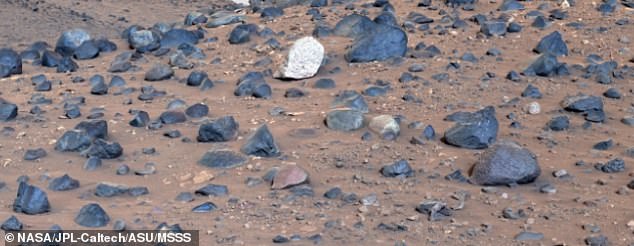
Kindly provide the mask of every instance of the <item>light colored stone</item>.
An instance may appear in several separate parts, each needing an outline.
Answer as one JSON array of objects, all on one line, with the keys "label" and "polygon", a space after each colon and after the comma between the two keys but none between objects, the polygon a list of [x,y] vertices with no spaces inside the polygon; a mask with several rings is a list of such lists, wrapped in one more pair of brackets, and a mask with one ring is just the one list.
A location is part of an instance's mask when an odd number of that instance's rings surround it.
[{"label": "light colored stone", "polygon": [[389,137],[396,138],[400,133],[400,127],[398,123],[393,116],[389,115],[382,115],[374,117],[370,122],[369,127],[370,129],[384,138]]},{"label": "light colored stone", "polygon": [[244,6],[250,6],[250,4],[249,0],[232,0],[234,3],[243,5]]},{"label": "light colored stone", "polygon": [[195,184],[199,184],[207,182],[213,179],[214,177],[214,175],[209,173],[206,171],[202,171],[193,178],[193,183]]},{"label": "light colored stone", "polygon": [[527,109],[526,109],[528,113],[533,115],[538,114],[541,112],[541,108],[539,103],[537,102],[532,102],[527,105]]},{"label": "light colored stone", "polygon": [[276,78],[294,79],[303,79],[313,77],[318,71],[323,60],[325,51],[323,46],[319,41],[312,37],[305,37],[295,41],[295,42],[290,49],[288,56],[278,72],[275,75]]},{"label": "light colored stone", "polygon": [[272,189],[282,189],[287,188],[304,183],[308,180],[308,173],[303,169],[297,166],[293,165],[288,166],[284,167],[278,171],[273,180]]}]

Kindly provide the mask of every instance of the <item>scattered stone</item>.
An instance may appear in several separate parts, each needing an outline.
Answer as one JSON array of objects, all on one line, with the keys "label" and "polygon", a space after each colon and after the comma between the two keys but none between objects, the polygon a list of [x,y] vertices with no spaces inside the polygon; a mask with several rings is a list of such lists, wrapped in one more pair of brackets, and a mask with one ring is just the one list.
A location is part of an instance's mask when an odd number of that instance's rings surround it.
[{"label": "scattered stone", "polygon": [[514,237],[515,240],[520,241],[534,241],[543,240],[544,238],[544,237],[543,233],[541,233],[529,232],[525,231],[518,234]]},{"label": "scattered stone", "polygon": [[13,74],[22,74],[22,60],[20,56],[12,49],[2,48],[0,51],[0,78],[7,77]]},{"label": "scattered stone", "polygon": [[96,139],[88,149],[82,151],[79,155],[86,157],[97,157],[101,159],[114,159],[120,157],[123,153],[123,149],[119,143],[115,142],[109,142],[105,140],[101,139]]},{"label": "scattered stone", "polygon": [[171,67],[167,65],[159,63],[155,63],[145,74],[145,80],[148,81],[160,81],[168,79],[174,74],[174,72]]},{"label": "scattered stone", "polygon": [[161,114],[159,118],[162,123],[165,124],[176,124],[186,122],[187,120],[185,113],[178,111],[166,111]]},{"label": "scattered stone", "polygon": [[570,122],[568,117],[564,115],[557,115],[559,116],[554,116],[547,124],[548,129],[555,131],[562,131],[568,129],[570,125]]},{"label": "scattered stone", "polygon": [[401,159],[392,164],[383,166],[380,171],[383,176],[386,177],[411,177],[415,174],[413,170],[407,161],[403,159]]},{"label": "scattered stone", "polygon": [[18,187],[17,196],[13,204],[13,211],[26,214],[31,215],[41,214],[49,212],[51,208],[48,199],[46,192],[35,186],[30,185],[25,182],[20,182]]},{"label": "scattered stone", "polygon": [[66,191],[76,189],[80,187],[80,184],[78,180],[71,178],[68,174],[64,174],[63,176],[53,179],[49,182],[48,189],[55,191]]},{"label": "scattered stone", "polygon": [[476,183],[482,185],[501,185],[522,184],[531,183],[541,174],[541,170],[539,166],[535,155],[528,150],[512,142],[503,142],[493,146],[482,153],[477,163],[474,165],[471,178]]},{"label": "scattered stone", "polygon": [[473,113],[463,111],[464,117],[454,120],[456,124],[445,132],[444,139],[448,144],[463,148],[472,149],[483,149],[494,143],[497,137],[498,127],[498,122],[495,114],[495,110],[491,105],[481,110]]},{"label": "scattered stone", "polygon": [[87,227],[91,227],[93,228],[106,226],[110,222],[110,218],[107,214],[101,207],[99,204],[94,203],[90,203],[82,207],[77,215],[74,220],[74,222],[81,226]]},{"label": "scattered stone", "polygon": [[368,113],[369,111],[368,105],[362,95],[355,91],[351,90],[346,90],[337,94],[335,98],[331,104],[331,109],[347,109],[354,110],[358,111],[362,113]]},{"label": "scattered stone", "polygon": [[341,110],[333,110],[328,113],[325,120],[326,126],[330,129],[340,131],[353,131],[362,128],[364,124],[364,117],[363,113],[355,110],[343,109]]},{"label": "scattered stone", "polygon": [[205,196],[212,196],[216,197],[229,195],[228,194],[228,190],[227,186],[223,185],[221,185],[209,184],[195,191],[195,194]]},{"label": "scattered stone", "polygon": [[31,161],[43,158],[44,157],[48,154],[47,153],[43,148],[39,148],[35,149],[30,149],[26,150],[26,151],[23,158],[24,160]]},{"label": "scattered stone", "polygon": [[308,182],[309,175],[305,170],[300,167],[294,165],[290,165],[282,168],[278,171],[273,180],[272,189],[283,189],[302,184]]},{"label": "scattered stone", "polygon": [[251,35],[257,31],[257,26],[253,24],[242,24],[237,26],[233,29],[229,35],[229,43],[232,44],[241,44],[249,42],[251,39],[250,40]]},{"label": "scattered stone", "polygon": [[101,158],[93,156],[94,157],[89,157],[86,161],[83,167],[85,170],[89,171],[93,171],[97,169],[102,166],[102,163]]},{"label": "scattered stone", "polygon": [[383,139],[390,140],[395,140],[400,134],[400,127],[397,121],[392,116],[388,115],[381,115],[373,118],[370,122],[368,126],[371,130],[380,135]]},{"label": "scattered stone", "polygon": [[148,113],[144,111],[137,111],[134,117],[128,124],[134,127],[146,127],[150,121],[150,118]]},{"label": "scattered stone", "polygon": [[266,124],[263,124],[248,138],[246,143],[240,148],[241,152],[248,155],[252,155],[262,157],[275,157],[281,155],[279,148],[276,143]]},{"label": "scattered stone", "polygon": [[201,165],[212,168],[232,168],[237,167],[243,165],[247,161],[246,157],[232,151],[228,150],[211,150],[207,152],[203,155],[203,157],[197,162]]},{"label": "scattered stone", "polygon": [[612,139],[607,139],[609,140],[599,142],[594,145],[592,149],[599,150],[603,151],[608,150],[614,146],[614,143]]},{"label": "scattered stone", "polygon": [[594,166],[595,168],[596,169],[601,171],[605,173],[614,173],[623,172],[625,169],[625,163],[623,159],[619,158],[616,158],[611,160],[604,164],[602,163],[598,163]]},{"label": "scattered stone", "polygon": [[589,246],[608,246],[610,245],[609,241],[607,237],[603,235],[598,235],[600,236],[594,236],[588,237],[584,239],[585,244]]},{"label": "scattered stone", "polygon": [[551,54],[555,56],[568,56],[568,48],[560,33],[556,31],[548,35],[542,38],[542,39],[534,49],[534,51],[541,54],[546,53]]},{"label": "scattered stone", "polygon": [[18,108],[16,104],[10,103],[1,98],[0,99],[0,121],[6,122],[12,120],[16,118],[18,114]]},{"label": "scattered stone", "polygon": [[331,79],[327,78],[323,78],[318,80],[313,84],[313,88],[324,89],[331,89],[336,87],[335,81]]},{"label": "scattered stone", "polygon": [[225,116],[201,125],[199,129],[198,134],[197,140],[200,142],[222,142],[231,141],[238,137],[239,123],[231,116]]},{"label": "scattered stone", "polygon": [[446,203],[440,201],[432,200],[428,200],[423,202],[416,207],[416,211],[420,213],[428,215],[428,221],[439,221],[451,217],[453,213],[451,209],[447,207]]},{"label": "scattered stone", "polygon": [[192,212],[197,213],[206,213],[211,212],[217,209],[217,207],[214,203],[210,202],[206,202],[199,205],[198,205],[192,209]]},{"label": "scattered stone", "polygon": [[263,73],[257,72],[250,72],[239,78],[238,85],[234,92],[234,96],[252,96],[256,98],[266,98],[264,99],[270,98],[272,94],[272,90],[270,86],[265,82]]},{"label": "scattered stone", "polygon": [[5,232],[16,231],[21,231],[23,228],[23,224],[13,215],[4,221],[0,227],[0,229],[4,230]]}]

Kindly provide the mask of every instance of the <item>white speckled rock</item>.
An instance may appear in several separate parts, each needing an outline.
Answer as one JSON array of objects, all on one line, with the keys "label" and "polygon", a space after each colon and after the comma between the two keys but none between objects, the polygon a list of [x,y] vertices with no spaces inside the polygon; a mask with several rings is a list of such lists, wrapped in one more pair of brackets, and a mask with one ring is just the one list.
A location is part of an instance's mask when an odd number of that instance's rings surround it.
[{"label": "white speckled rock", "polygon": [[538,114],[541,112],[541,108],[539,103],[535,102],[532,102],[527,105],[526,109],[528,113],[533,115]]},{"label": "white speckled rock", "polygon": [[279,70],[275,75],[276,78],[293,79],[303,79],[313,77],[318,71],[323,60],[325,51],[323,46],[319,41],[312,37],[305,37],[296,41],[292,46],[286,60]]}]

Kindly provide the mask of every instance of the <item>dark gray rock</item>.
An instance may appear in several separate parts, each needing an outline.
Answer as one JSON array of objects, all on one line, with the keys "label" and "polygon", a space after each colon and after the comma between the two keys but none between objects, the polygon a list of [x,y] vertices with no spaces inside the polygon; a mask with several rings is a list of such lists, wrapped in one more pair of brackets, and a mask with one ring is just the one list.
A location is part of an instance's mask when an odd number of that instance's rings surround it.
[{"label": "dark gray rock", "polygon": [[326,126],[330,129],[340,131],[353,131],[362,128],[364,125],[364,114],[360,111],[345,109],[340,110],[334,110],[329,112],[326,117],[325,122]]},{"label": "dark gray rock", "polygon": [[380,171],[383,176],[386,177],[400,177],[398,176],[406,177],[410,177],[414,175],[414,171],[413,170],[407,161],[403,159],[401,159],[392,164],[388,165],[382,167]]},{"label": "dark gray rock", "polygon": [[188,117],[195,118],[201,118],[207,116],[209,113],[209,107],[205,104],[201,103],[197,103],[192,105],[186,109],[185,113]]},{"label": "dark gray rock", "polygon": [[74,127],[74,129],[84,131],[86,135],[92,139],[92,140],[97,139],[107,139],[108,137],[108,129],[107,122],[104,120],[87,120],[79,123]]},{"label": "dark gray rock", "polygon": [[62,59],[63,57],[60,55],[58,53],[47,50],[45,50],[42,55],[41,64],[42,66],[47,67],[57,67]]},{"label": "dark gray rock", "polygon": [[102,139],[96,139],[89,148],[81,152],[81,156],[88,157],[97,157],[101,159],[114,159],[120,157],[123,153],[123,149],[119,143],[115,142],[108,142]]},{"label": "dark gray rock", "polygon": [[346,61],[353,63],[359,63],[375,61],[383,61],[391,58],[402,57],[404,56],[407,50],[407,45],[408,41],[406,33],[399,28],[385,25],[379,25],[370,32],[368,32],[356,40],[354,44],[348,50],[345,56]]},{"label": "dark gray rock", "polygon": [[0,121],[4,122],[12,120],[16,118],[18,114],[18,109],[17,105],[6,101],[4,99],[0,98]]},{"label": "dark gray rock", "polygon": [[545,53],[541,55],[523,71],[523,74],[529,76],[535,76],[535,75],[544,77],[548,77],[558,75],[565,75],[568,73],[564,71],[565,67],[565,64],[559,63],[556,56],[549,53]]},{"label": "dark gray rock", "polygon": [[282,8],[276,7],[265,7],[267,8],[263,8],[260,12],[260,17],[269,20],[271,20],[284,15],[284,12]]},{"label": "dark gray rock", "polygon": [[88,148],[90,145],[92,140],[90,136],[87,135],[85,131],[73,129],[65,132],[57,141],[55,146],[55,150],[65,152],[72,152],[81,151]]},{"label": "dark gray rock", "polygon": [[125,194],[127,193],[129,189],[125,186],[107,183],[100,183],[96,186],[94,194],[98,197],[107,197],[105,198],[113,197]]},{"label": "dark gray rock", "polygon": [[536,99],[540,99],[542,98],[542,94],[537,87],[536,87],[531,84],[529,84],[522,93],[521,96],[523,97],[527,97]]},{"label": "dark gray rock", "polygon": [[23,228],[23,224],[13,215],[4,221],[0,227],[0,229],[4,230],[6,232],[17,231],[21,231]]},{"label": "dark gray rock", "polygon": [[199,205],[198,205],[192,209],[192,212],[197,213],[206,213],[211,212],[217,209],[217,207],[214,203],[210,202],[206,202]]},{"label": "dark gray rock", "polygon": [[595,169],[599,170],[605,173],[614,173],[623,172],[625,169],[625,161],[620,158],[616,158],[611,160],[604,164],[603,163],[599,163],[595,165]]},{"label": "dark gray rock", "polygon": [[203,155],[203,157],[197,162],[201,165],[212,168],[232,168],[246,164],[247,158],[238,153],[228,150],[211,150],[207,152]]},{"label": "dark gray rock", "polygon": [[333,33],[338,36],[353,38],[359,38],[376,28],[377,24],[367,17],[362,15],[356,14],[352,14],[343,18],[338,22],[333,30]]},{"label": "dark gray rock", "polygon": [[78,180],[71,178],[68,174],[64,174],[63,176],[56,178],[53,179],[49,182],[48,189],[55,191],[66,191],[76,189],[80,187],[80,183]]},{"label": "dark gray rock", "polygon": [[534,49],[534,51],[541,54],[547,53],[551,54],[555,56],[559,56],[568,55],[568,49],[566,44],[561,35],[557,30],[544,37],[541,40],[538,44]]},{"label": "dark gray rock", "polygon": [[233,116],[226,116],[213,120],[208,123],[202,124],[199,129],[198,134],[197,140],[200,142],[224,142],[234,140],[238,135],[239,123],[234,120]]},{"label": "dark gray rock", "polygon": [[159,118],[160,118],[160,121],[164,124],[174,124],[186,122],[187,119],[186,114],[180,111],[166,111],[161,114]]},{"label": "dark gray rock", "polygon": [[13,204],[13,211],[18,213],[22,213],[32,215],[41,214],[49,212],[51,208],[48,199],[46,192],[35,186],[30,185],[25,182],[20,182],[18,187],[17,196]]},{"label": "dark gray rock", "polygon": [[20,56],[15,51],[11,49],[4,48],[0,50],[0,67],[3,67],[4,72],[0,73],[0,78],[8,77],[12,74],[22,74],[22,60]]},{"label": "dark gray rock", "polygon": [[63,57],[59,62],[57,66],[56,72],[59,73],[76,72],[79,67],[78,64],[69,57]]},{"label": "dark gray rock", "polygon": [[345,90],[337,94],[335,98],[331,104],[331,108],[335,109],[346,108],[352,110],[358,111],[362,113],[370,112],[368,106],[362,95],[355,91],[351,90]]},{"label": "dark gray rock", "polygon": [[134,127],[146,127],[150,121],[150,118],[148,113],[144,111],[137,111],[133,119],[128,124]]},{"label": "dark gray rock", "polygon": [[444,202],[432,200],[428,200],[423,202],[416,207],[416,211],[423,214],[427,215],[429,221],[439,221],[451,217],[453,214],[452,210]]},{"label": "dark gray rock", "polygon": [[541,170],[534,154],[528,150],[512,142],[503,142],[493,146],[482,153],[478,161],[473,167],[471,179],[476,183],[482,185],[501,185],[524,184],[533,182],[541,174]]},{"label": "dark gray rock", "polygon": [[48,154],[47,153],[43,148],[38,148],[34,149],[27,149],[23,157],[24,160],[31,161],[43,158],[44,157]]},{"label": "dark gray rock", "polygon": [[248,155],[252,155],[262,157],[275,157],[280,155],[281,153],[273,137],[266,124],[263,124],[247,139],[245,144],[240,148],[241,152]]},{"label": "dark gray rock", "polygon": [[91,40],[87,40],[82,43],[79,47],[75,49],[73,53],[73,57],[78,60],[87,60],[92,59],[98,56],[100,51],[99,47],[98,47],[96,42]]},{"label": "dark gray rock", "polygon": [[506,34],[507,30],[507,26],[505,22],[500,20],[493,20],[489,21],[486,21],[480,24],[480,32],[481,32],[487,36],[502,36]]},{"label": "dark gray rock", "polygon": [[223,185],[209,184],[195,191],[196,196],[197,195],[208,196],[220,197],[218,196],[227,196],[229,192],[227,186]]},{"label": "dark gray rock", "polygon": [[239,78],[237,87],[234,91],[234,96],[252,96],[256,98],[262,98],[269,99],[272,95],[272,90],[270,86],[266,82],[262,73],[258,72],[250,72]]},{"label": "dark gray rock", "polygon": [[603,102],[601,98],[596,96],[590,96],[581,94],[576,96],[569,96],[564,99],[561,103],[562,106],[565,110],[575,112],[599,111],[603,111]]},{"label": "dark gray rock", "polygon": [[456,124],[445,132],[444,137],[445,142],[451,145],[463,148],[472,149],[483,149],[494,143],[497,137],[498,127],[498,122],[496,117],[495,110],[491,105],[481,110],[473,113],[467,112],[462,112],[464,116],[459,119],[455,119]]},{"label": "dark gray rock", "polygon": [[511,11],[523,10],[525,9],[524,5],[519,2],[516,0],[504,0],[504,1],[500,7],[499,6],[499,10],[504,12]]},{"label": "dark gray rock", "polygon": [[544,237],[543,233],[529,232],[525,231],[518,234],[514,237],[514,240],[521,241],[534,241],[543,240],[544,238]]},{"label": "dark gray rock", "polygon": [[189,75],[186,84],[189,86],[200,86],[203,82],[204,80],[208,79],[208,75],[206,72],[202,71],[192,71]]},{"label": "dark gray rock", "polygon": [[97,169],[102,166],[102,162],[101,158],[94,156],[93,157],[89,157],[84,164],[83,169],[89,171],[93,171]]},{"label": "dark gray rock", "polygon": [[570,125],[570,122],[568,117],[564,115],[560,115],[558,116],[554,116],[547,124],[547,128],[554,131],[562,131],[568,129]]},{"label": "dark gray rock", "polygon": [[160,42],[162,48],[164,47],[173,48],[178,47],[183,44],[193,44],[191,45],[197,44],[199,40],[199,36],[194,32],[188,30],[182,29],[171,29],[164,34],[161,39]]},{"label": "dark gray rock", "polygon": [[77,215],[74,220],[75,223],[81,226],[87,227],[91,227],[93,228],[106,226],[110,222],[110,218],[100,205],[95,203],[91,203],[86,205],[82,207]]},{"label": "dark gray rock", "polygon": [[229,43],[232,44],[241,44],[249,42],[251,39],[251,35],[257,32],[258,27],[256,25],[252,24],[242,24],[237,26],[230,32],[229,37]]},{"label": "dark gray rock", "polygon": [[334,187],[328,190],[328,191],[324,193],[324,197],[330,199],[336,199],[340,198],[343,194],[342,189],[338,187]]},{"label": "dark gray rock", "polygon": [[313,88],[324,89],[331,89],[336,87],[335,81],[332,79],[327,78],[323,78],[314,82],[313,87]]},{"label": "dark gray rock", "polygon": [[145,74],[145,80],[148,81],[160,81],[168,79],[174,74],[174,72],[170,66],[165,64],[159,63],[155,63]]},{"label": "dark gray rock", "polygon": [[116,51],[118,47],[117,46],[116,44],[109,40],[104,38],[103,38],[95,41],[97,48],[98,46],[99,52],[107,53]]}]

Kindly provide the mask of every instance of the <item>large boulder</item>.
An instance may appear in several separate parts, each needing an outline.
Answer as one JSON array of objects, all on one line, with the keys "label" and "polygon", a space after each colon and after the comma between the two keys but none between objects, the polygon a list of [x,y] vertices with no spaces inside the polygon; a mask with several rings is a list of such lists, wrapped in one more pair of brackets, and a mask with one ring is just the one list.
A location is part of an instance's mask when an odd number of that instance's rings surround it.
[{"label": "large boulder", "polygon": [[490,106],[476,112],[461,112],[453,115],[460,115],[460,117],[455,117],[449,120],[456,121],[456,124],[445,132],[444,139],[445,142],[451,145],[463,148],[472,149],[483,149],[494,143],[496,139],[499,125],[496,116],[494,107]]},{"label": "large boulder", "polygon": [[502,142],[493,146],[482,153],[478,161],[473,167],[471,178],[475,183],[482,185],[501,185],[524,184],[532,182],[540,175],[541,171],[536,156],[529,150],[511,142]]},{"label": "large boulder", "polygon": [[284,63],[275,75],[276,78],[293,79],[304,79],[312,77],[317,73],[322,63],[324,56],[324,47],[319,41],[312,37],[305,37],[296,41],[292,46]]}]

